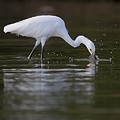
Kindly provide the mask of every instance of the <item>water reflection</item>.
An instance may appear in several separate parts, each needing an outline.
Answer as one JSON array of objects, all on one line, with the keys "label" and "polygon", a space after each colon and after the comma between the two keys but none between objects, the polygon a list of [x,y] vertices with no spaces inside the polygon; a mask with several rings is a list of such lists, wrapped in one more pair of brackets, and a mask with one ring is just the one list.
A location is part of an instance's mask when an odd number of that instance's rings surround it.
[{"label": "water reflection", "polygon": [[3,73],[1,69],[0,70],[0,91],[3,90],[4,86],[3,79]]},{"label": "water reflection", "polygon": [[[5,109],[9,111],[14,111],[12,110],[19,111],[19,116],[21,114],[20,111],[25,112],[27,116],[27,112],[32,110],[32,114],[36,114],[36,112],[40,112],[47,113],[48,118],[50,116],[49,115],[53,114],[59,111],[61,114],[65,112],[70,113],[73,111],[73,113],[78,113],[79,115],[79,111],[83,108],[86,109],[89,107],[91,107],[94,102],[95,87],[95,83],[93,82],[95,75],[96,70],[94,65],[94,67],[87,67],[83,69],[77,68],[64,68],[60,69],[40,68],[36,67],[36,68],[27,69],[23,68],[7,69],[3,69],[4,77],[3,76],[4,81],[5,89],[4,87],[5,103]],[[18,113],[15,114],[10,117],[15,117],[15,115],[18,115]],[[70,64],[66,66],[73,66],[73,64]],[[42,113],[38,116],[40,117]],[[28,116],[29,118],[32,115]]]}]

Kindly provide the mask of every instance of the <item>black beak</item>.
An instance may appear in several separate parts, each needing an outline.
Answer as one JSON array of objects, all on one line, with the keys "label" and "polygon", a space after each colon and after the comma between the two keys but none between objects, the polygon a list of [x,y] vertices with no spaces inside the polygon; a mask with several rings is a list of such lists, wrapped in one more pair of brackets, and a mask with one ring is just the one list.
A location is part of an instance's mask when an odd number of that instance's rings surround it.
[{"label": "black beak", "polygon": [[94,54],[93,56],[95,60],[97,60],[97,56]]},{"label": "black beak", "polygon": [[89,57],[89,59],[94,61],[99,59],[97,55],[93,54],[92,53]]}]

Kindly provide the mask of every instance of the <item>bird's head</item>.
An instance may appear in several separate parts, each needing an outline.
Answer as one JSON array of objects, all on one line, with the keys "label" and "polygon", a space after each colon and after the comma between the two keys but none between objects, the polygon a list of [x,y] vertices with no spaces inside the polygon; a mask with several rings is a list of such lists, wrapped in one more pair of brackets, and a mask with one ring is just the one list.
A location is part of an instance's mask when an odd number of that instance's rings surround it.
[{"label": "bird's head", "polygon": [[95,46],[93,42],[89,40],[89,42],[88,42],[86,47],[87,47],[88,50],[91,55],[95,54]]},{"label": "bird's head", "polygon": [[89,58],[92,60],[97,60],[98,58],[95,54],[95,46],[93,42],[84,36],[79,36],[78,39],[81,39],[79,41],[84,44],[87,48],[90,54],[91,54]]},{"label": "bird's head", "polygon": [[89,40],[88,44],[86,46],[91,55],[89,56],[90,60],[98,60],[99,59],[97,55],[95,53],[95,46],[93,42]]},{"label": "bird's head", "polygon": [[95,53],[95,46],[93,42],[86,37],[84,36],[78,36],[76,39],[77,44],[80,45],[81,43],[85,45],[92,56],[93,53],[94,55]]}]

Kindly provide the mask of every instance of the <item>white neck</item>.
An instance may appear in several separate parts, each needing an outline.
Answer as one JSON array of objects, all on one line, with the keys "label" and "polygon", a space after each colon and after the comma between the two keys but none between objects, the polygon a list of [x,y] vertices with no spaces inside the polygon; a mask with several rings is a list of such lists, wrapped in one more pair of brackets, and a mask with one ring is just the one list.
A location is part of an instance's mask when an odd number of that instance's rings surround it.
[{"label": "white neck", "polygon": [[65,34],[61,35],[63,36],[59,36],[64,39],[67,43],[73,47],[77,47],[80,46],[81,43],[85,45],[87,48],[88,43],[91,42],[90,40],[83,36],[79,36],[74,40],[70,37],[68,33]]}]

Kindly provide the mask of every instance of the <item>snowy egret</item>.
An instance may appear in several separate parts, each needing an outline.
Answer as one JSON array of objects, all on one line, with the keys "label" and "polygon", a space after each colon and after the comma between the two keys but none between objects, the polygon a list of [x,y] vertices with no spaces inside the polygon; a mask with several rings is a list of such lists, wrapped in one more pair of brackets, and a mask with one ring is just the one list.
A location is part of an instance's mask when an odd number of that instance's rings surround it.
[{"label": "snowy egret", "polygon": [[54,37],[60,37],[65,40],[68,44],[75,48],[76,47],[80,46],[81,43],[85,45],[92,56],[95,56],[95,46],[93,42],[87,38],[81,35],[79,36],[74,40],[70,37],[66,28],[65,25],[64,21],[59,17],[58,16],[46,15],[40,15],[42,16],[37,16],[26,19],[9,25],[6,25],[4,28],[4,32],[6,33],[8,32],[13,33],[17,33],[15,34],[20,35],[35,38],[36,40],[36,42],[33,48],[28,57],[28,59],[30,59],[35,50],[37,46],[41,43],[41,60],[43,57],[43,53],[45,42],[49,39],[47,38]]}]

